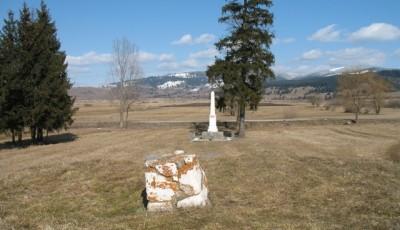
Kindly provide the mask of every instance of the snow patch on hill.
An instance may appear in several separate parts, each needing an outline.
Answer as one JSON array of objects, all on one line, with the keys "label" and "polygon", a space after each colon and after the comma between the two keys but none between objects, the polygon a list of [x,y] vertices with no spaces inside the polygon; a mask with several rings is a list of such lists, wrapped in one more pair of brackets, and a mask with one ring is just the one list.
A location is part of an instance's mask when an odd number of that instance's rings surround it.
[{"label": "snow patch on hill", "polygon": [[168,74],[167,76],[173,77],[186,78],[191,78],[196,76],[195,74],[188,72],[184,72],[180,73],[176,73]]},{"label": "snow patch on hill", "polygon": [[345,69],[345,67],[336,67],[338,68],[333,68],[328,71],[330,72],[337,72]]},{"label": "snow patch on hill", "polygon": [[194,88],[189,91],[191,92],[198,92],[200,89],[200,87],[196,87],[198,88]]},{"label": "snow patch on hill", "polygon": [[178,80],[180,81],[168,81],[162,84],[157,86],[158,89],[162,89],[173,88],[177,87],[182,84],[184,84],[184,81]]}]

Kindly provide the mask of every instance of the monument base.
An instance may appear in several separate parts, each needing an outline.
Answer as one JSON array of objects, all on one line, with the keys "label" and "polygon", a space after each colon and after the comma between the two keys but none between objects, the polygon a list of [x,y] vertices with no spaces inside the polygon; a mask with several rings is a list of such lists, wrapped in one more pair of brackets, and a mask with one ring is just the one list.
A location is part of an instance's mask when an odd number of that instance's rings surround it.
[{"label": "monument base", "polygon": [[215,140],[219,140],[220,138],[220,140],[224,139],[224,135],[223,132],[202,132],[201,138],[204,139]]},{"label": "monument base", "polygon": [[203,132],[202,132],[201,136],[196,136],[191,140],[194,141],[230,141],[233,139],[230,137],[226,137],[224,136],[224,132],[209,132],[205,131]]}]

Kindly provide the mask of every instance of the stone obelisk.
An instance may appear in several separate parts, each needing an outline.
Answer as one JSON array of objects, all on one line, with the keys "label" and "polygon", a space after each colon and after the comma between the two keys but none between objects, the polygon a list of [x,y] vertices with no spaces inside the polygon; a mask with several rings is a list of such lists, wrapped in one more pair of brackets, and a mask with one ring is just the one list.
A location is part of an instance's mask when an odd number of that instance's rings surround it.
[{"label": "stone obelisk", "polygon": [[213,90],[211,93],[210,109],[209,120],[208,132],[213,133],[219,132],[218,131],[218,129],[216,123],[217,122],[215,110],[215,94]]}]

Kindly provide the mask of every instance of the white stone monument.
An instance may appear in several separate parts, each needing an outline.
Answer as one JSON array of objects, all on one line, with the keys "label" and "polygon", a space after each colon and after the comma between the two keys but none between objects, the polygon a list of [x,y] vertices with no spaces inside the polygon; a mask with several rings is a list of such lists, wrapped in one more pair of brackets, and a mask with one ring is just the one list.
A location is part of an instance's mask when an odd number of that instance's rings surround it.
[{"label": "white stone monument", "polygon": [[175,151],[175,155],[167,155],[157,159],[149,160],[145,161],[145,171],[146,193],[148,202],[147,207],[147,211],[171,211],[177,208],[202,207],[209,204],[208,195],[207,179],[203,170],[200,165],[196,155],[192,154],[184,154],[184,151],[180,150],[181,151]]},{"label": "white stone monument", "polygon": [[217,123],[216,115],[215,110],[215,94],[213,90],[211,93],[210,109],[209,120],[208,132],[211,133],[216,133],[218,132]]},{"label": "white stone monument", "polygon": [[223,132],[218,131],[217,122],[217,120],[215,108],[215,95],[214,91],[211,91],[210,102],[210,106],[209,121],[208,130],[203,132],[200,138],[198,137],[193,140],[196,141],[207,141],[205,140],[214,141],[221,141],[226,140],[224,136]]}]

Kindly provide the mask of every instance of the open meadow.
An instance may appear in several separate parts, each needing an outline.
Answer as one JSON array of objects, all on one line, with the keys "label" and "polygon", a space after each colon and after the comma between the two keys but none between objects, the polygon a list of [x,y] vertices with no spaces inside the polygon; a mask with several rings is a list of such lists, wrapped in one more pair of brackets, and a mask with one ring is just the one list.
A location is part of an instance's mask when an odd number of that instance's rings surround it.
[{"label": "open meadow", "polygon": [[[200,100],[155,98],[153,99],[147,99],[134,103],[129,113],[128,122],[208,122],[209,104],[209,100]],[[354,119],[354,114],[350,113],[344,113],[342,107],[337,106],[328,106],[313,107],[309,102],[301,101],[294,101],[275,100],[262,102],[257,111],[252,111],[248,110],[246,114],[246,120],[261,121],[265,120],[300,119]],[[74,127],[80,127],[92,124],[99,126],[103,123],[118,123],[119,119],[118,106],[118,102],[105,100],[93,101],[78,101],[74,106],[79,109],[75,115]],[[381,114],[375,115],[374,111],[370,109],[369,113],[360,116],[361,119],[395,119],[400,118],[400,109],[384,108]],[[218,121],[236,121],[236,116],[230,116],[228,112],[222,113],[217,111]]]},{"label": "open meadow", "polygon": [[[190,142],[190,128],[178,127],[117,129],[113,128],[73,128],[67,132],[50,135],[49,144],[15,148],[6,143],[6,138],[0,144],[0,229],[223,229],[395,229],[400,227],[400,121],[362,123],[355,125],[308,125],[293,123],[274,124],[269,127],[248,129],[244,139],[236,139],[231,142]],[[143,203],[144,178],[143,163],[147,156],[171,153],[177,149],[183,149],[188,153],[197,153],[208,180],[212,206],[200,209],[177,210],[171,213],[147,213]],[[208,110],[206,106],[184,107],[162,107],[150,103],[142,105],[144,109],[131,113],[131,119],[146,120],[206,120]],[[109,105],[84,102],[76,117],[77,123],[115,119],[116,113]],[[287,106],[268,106],[253,114],[249,112],[249,117],[255,119],[280,119]],[[302,104],[291,106],[299,117],[303,114],[319,117],[326,113],[343,117],[341,112],[329,112]],[[382,117],[396,117],[397,111],[384,109]],[[233,118],[219,114],[220,119]]]}]

